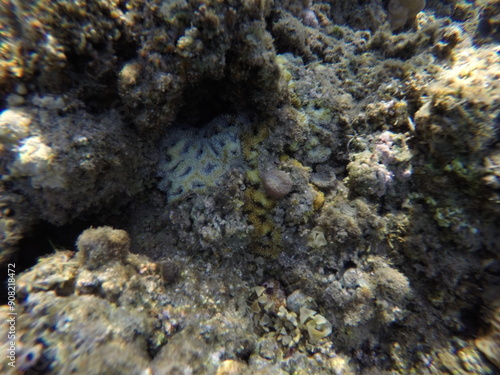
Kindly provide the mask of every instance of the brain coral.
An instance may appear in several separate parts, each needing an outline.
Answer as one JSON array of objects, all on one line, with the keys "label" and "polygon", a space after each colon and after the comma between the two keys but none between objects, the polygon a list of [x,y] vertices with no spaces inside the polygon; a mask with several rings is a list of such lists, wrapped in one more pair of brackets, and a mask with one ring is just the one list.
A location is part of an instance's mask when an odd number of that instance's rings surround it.
[{"label": "brain coral", "polygon": [[200,129],[194,128],[180,129],[168,134],[161,144],[161,154],[158,169],[159,176],[163,178],[159,185],[160,190],[167,192],[167,198],[170,203],[178,200],[190,192],[203,193],[209,188],[218,185],[222,176],[233,166],[240,162],[241,150],[239,135],[241,127],[245,125],[247,121],[243,116],[236,117],[228,115],[221,115]]}]

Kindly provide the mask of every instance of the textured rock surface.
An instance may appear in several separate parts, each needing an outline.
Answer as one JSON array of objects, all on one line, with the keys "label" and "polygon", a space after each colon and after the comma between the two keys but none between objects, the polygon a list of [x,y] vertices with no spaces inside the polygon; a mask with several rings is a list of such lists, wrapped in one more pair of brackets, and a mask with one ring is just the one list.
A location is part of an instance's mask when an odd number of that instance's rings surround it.
[{"label": "textured rock surface", "polygon": [[[413,25],[407,20],[395,31],[388,2],[240,1],[105,0],[90,2],[44,1],[8,1],[0,4],[0,20],[5,29],[0,36],[0,240],[1,258],[29,267],[44,240],[51,251],[18,277],[18,368],[49,373],[227,374],[290,374],[447,373],[494,374],[497,370],[499,258],[500,150],[498,143],[500,107],[497,3],[487,0],[474,2],[429,0]],[[282,194],[270,194],[266,170],[288,175]]]},{"label": "textured rock surface", "polygon": [[425,5],[425,0],[390,0],[388,5],[389,17],[392,29],[399,29],[405,25],[409,21],[413,19],[418,13],[424,9]]}]

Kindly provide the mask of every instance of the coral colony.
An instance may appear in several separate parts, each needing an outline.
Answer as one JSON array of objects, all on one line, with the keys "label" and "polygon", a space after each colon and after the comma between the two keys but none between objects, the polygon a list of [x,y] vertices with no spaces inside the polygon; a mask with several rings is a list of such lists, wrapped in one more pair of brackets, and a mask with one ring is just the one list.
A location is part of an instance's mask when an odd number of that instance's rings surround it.
[{"label": "coral colony", "polygon": [[222,375],[353,374],[497,374],[500,370],[500,240],[500,120],[500,1],[379,0],[365,1],[267,0],[37,0],[2,0],[0,4],[0,256],[6,293],[0,305],[1,374],[37,373],[52,374]]}]

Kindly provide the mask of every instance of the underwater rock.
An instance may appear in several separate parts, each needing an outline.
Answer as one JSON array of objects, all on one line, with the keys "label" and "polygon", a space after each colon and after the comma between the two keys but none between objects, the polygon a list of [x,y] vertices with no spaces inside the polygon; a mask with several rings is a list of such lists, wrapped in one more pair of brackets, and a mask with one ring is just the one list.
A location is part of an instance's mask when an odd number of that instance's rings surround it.
[{"label": "underwater rock", "polygon": [[158,187],[167,193],[167,198],[170,203],[177,201],[189,193],[203,193],[219,184],[222,176],[228,172],[231,167],[241,164],[241,150],[239,134],[248,121],[243,117],[234,118],[228,115],[222,115],[205,125],[201,130],[193,129],[180,130],[169,133],[161,145],[161,159],[157,171],[162,179]]},{"label": "underwater rock", "polygon": [[[117,113],[112,111],[100,116],[90,114],[84,110],[72,108],[72,104],[78,105],[59,96],[46,95],[32,98],[30,105],[4,110],[0,116],[0,141],[4,158],[5,171],[2,177],[2,183],[8,183],[18,192],[30,200],[35,221],[42,219],[54,224],[63,225],[78,216],[87,214],[101,205],[116,198],[117,194],[121,195],[120,201],[125,202],[127,195],[131,195],[141,190],[139,181],[143,172],[147,170],[149,162],[144,161],[138,143],[133,141],[132,133],[123,127]],[[141,170],[136,170],[137,164],[141,164]]]},{"label": "underwater rock", "polygon": [[264,172],[260,175],[262,179],[263,185],[267,194],[274,199],[280,199],[284,197],[291,191],[293,184],[290,175],[286,172],[279,170],[275,169],[271,169]]},{"label": "underwater rock", "polygon": [[77,239],[78,257],[84,267],[92,270],[100,267],[107,266],[109,262],[114,262],[123,263],[129,254],[130,240],[126,231],[110,228],[112,227],[104,227],[92,228],[85,230]]},{"label": "underwater rock", "polygon": [[[412,156],[407,144],[407,137],[403,134],[395,134],[389,131],[386,131],[374,137],[373,144],[370,149],[359,153],[352,152],[352,161],[346,166],[350,176],[346,180],[346,184],[354,191],[361,195],[381,197],[390,193],[394,194],[394,190],[401,192],[401,185],[411,177],[411,170],[410,161]],[[399,185],[397,190],[393,185]]]},{"label": "underwater rock", "polygon": [[494,290],[491,294],[494,294],[494,298],[488,305],[488,309],[486,312],[486,319],[489,324],[489,326],[485,333],[479,336],[475,341],[476,347],[500,370],[500,299],[498,290]]},{"label": "underwater rock", "polygon": [[[17,274],[19,369],[54,374],[270,374],[358,374],[497,373],[492,363],[498,355],[498,324],[493,305],[482,300],[483,289],[498,286],[498,274],[500,199],[498,28],[498,6],[495,1],[428,1],[416,27],[409,27],[424,1],[176,0],[17,1],[2,1],[0,17],[0,169],[0,245],[2,261],[20,245],[19,268],[37,251],[46,234],[44,220],[49,226],[54,252],[39,259],[36,265]],[[64,238],[82,222],[98,226],[82,233],[75,246]],[[4,361],[0,373],[13,374]],[[476,333],[479,312],[485,323]]]},{"label": "underwater rock", "polygon": [[424,9],[425,5],[425,0],[390,0],[388,5],[389,15],[392,30],[396,30],[402,27],[409,21],[413,19],[418,13]]}]

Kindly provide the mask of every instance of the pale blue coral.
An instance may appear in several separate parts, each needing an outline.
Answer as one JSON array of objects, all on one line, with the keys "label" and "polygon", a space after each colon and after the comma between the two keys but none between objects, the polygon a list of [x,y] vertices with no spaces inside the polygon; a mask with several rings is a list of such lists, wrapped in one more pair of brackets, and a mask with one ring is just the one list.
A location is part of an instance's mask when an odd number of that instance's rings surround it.
[{"label": "pale blue coral", "polygon": [[168,201],[173,202],[183,197],[190,192],[205,193],[207,189],[218,185],[223,175],[241,160],[241,149],[239,134],[241,127],[246,122],[244,118],[224,115],[218,117],[201,129],[195,128],[181,129],[169,134],[161,144],[161,157],[159,165],[159,175],[162,179],[159,185],[160,189],[166,192]]}]

